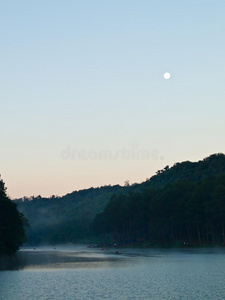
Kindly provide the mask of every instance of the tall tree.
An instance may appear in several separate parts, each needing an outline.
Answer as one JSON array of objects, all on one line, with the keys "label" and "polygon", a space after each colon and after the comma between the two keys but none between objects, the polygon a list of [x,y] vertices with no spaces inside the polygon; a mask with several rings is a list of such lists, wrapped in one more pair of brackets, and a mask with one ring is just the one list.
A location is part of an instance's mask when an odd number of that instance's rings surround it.
[{"label": "tall tree", "polygon": [[0,255],[5,254],[11,254],[17,251],[22,244],[25,240],[25,233],[24,226],[27,222],[23,214],[18,212],[16,204],[12,202],[9,198],[6,193],[6,188],[3,180],[0,180]]}]

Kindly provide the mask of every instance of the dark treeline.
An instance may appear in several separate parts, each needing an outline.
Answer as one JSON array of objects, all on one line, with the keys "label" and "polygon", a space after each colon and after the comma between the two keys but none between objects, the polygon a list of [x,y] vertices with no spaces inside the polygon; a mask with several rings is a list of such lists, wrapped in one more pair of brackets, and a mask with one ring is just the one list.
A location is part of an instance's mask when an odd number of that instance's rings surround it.
[{"label": "dark treeline", "polygon": [[[18,210],[23,213],[29,221],[30,226],[27,230],[27,238],[28,244],[52,244],[73,242],[74,243],[83,241],[92,238],[92,231],[90,231],[90,226],[97,215],[104,211],[108,202],[107,211],[111,205],[116,210],[118,209],[123,216],[120,220],[125,222],[123,226],[117,224],[114,230],[109,229],[103,225],[102,228],[107,229],[104,233],[110,233],[114,235],[119,230],[119,234],[123,236],[122,240],[126,240],[149,239],[151,234],[151,240],[163,240],[158,237],[160,230],[165,233],[165,240],[169,240],[167,236],[171,234],[163,231],[162,226],[169,226],[166,222],[160,223],[159,227],[155,232],[157,222],[157,218],[167,212],[171,205],[180,199],[172,196],[172,191],[163,190],[168,184],[172,185],[183,180],[183,196],[188,198],[187,203],[193,195],[189,194],[196,189],[196,182],[198,185],[211,176],[225,175],[225,154],[214,154],[198,162],[188,162],[177,163],[170,167],[166,166],[164,169],[157,171],[155,175],[140,184],[137,183],[131,184],[127,181],[124,186],[104,186],[97,188],[90,188],[85,190],[75,191],[62,197],[52,196],[49,198],[44,198],[40,196],[30,198],[26,197],[15,200],[18,206]],[[187,239],[185,234],[182,238],[177,227],[172,231],[176,241],[187,240],[197,241],[193,227],[188,228],[190,237]],[[202,244],[207,240],[217,239],[211,229],[202,233],[203,227],[199,225],[199,240]],[[110,213],[108,213],[108,217],[107,226],[112,223]],[[151,210],[154,211],[155,218],[149,219]],[[110,199],[112,195],[115,195],[114,200],[118,207]],[[95,220],[95,230],[99,233],[97,224]],[[170,222],[174,217],[175,211],[170,216]],[[191,219],[194,216],[190,214],[186,217]],[[186,184],[190,184],[190,190],[186,188]],[[201,205],[197,198],[196,205]],[[136,219],[138,218],[138,226],[135,225]],[[180,202],[179,210],[183,209]],[[149,193],[155,195],[150,198]],[[161,193],[165,194],[163,200]],[[145,210],[142,205],[147,205]],[[185,232],[182,227],[180,232]],[[127,228],[127,222],[129,222],[129,228]],[[167,192],[171,194],[170,196],[166,195]],[[157,196],[162,200],[157,200]],[[96,220],[101,217],[97,216]],[[203,212],[205,212],[205,206]]]},{"label": "dark treeline", "polygon": [[106,207],[102,213],[97,215],[92,225],[92,232],[102,238],[102,243],[131,244],[145,241],[149,245],[171,246],[190,245],[203,245],[210,244],[225,245],[225,175],[215,176],[196,183],[189,181],[180,181],[170,184],[163,188],[151,188],[141,193],[131,193],[128,195],[112,196]]},{"label": "dark treeline", "polygon": [[24,225],[27,225],[27,221],[22,213],[18,212],[16,204],[9,199],[6,193],[6,188],[4,182],[0,179],[0,256],[4,254],[12,254],[16,252],[19,248],[25,241],[25,234]]}]

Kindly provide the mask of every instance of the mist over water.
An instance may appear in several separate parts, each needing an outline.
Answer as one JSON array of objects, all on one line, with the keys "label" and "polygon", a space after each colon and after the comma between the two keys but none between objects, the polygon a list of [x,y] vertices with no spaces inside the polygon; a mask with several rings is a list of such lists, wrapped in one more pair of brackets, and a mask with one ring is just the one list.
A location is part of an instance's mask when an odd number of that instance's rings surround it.
[{"label": "mist over water", "polygon": [[[1,263],[2,268],[14,270],[15,271],[5,270],[0,272],[0,300],[17,299],[21,300],[32,299],[225,299],[225,290],[223,281],[225,274],[225,251],[221,249],[185,249],[180,251],[176,250],[149,249],[113,249],[105,250],[81,247],[49,247],[33,249],[24,249],[18,252],[17,256],[7,263]],[[116,250],[120,252],[119,256],[115,254]]]}]

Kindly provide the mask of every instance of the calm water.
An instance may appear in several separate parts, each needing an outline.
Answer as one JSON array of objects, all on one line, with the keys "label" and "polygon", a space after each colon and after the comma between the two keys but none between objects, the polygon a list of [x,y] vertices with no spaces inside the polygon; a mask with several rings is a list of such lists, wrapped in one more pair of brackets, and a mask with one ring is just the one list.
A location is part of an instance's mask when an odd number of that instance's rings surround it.
[{"label": "calm water", "polygon": [[53,299],[59,300],[78,299],[156,299],[162,300],[175,299],[208,299],[212,300],[225,299],[225,287],[224,283],[225,273],[225,251],[219,250],[190,250],[177,251],[122,249],[120,255],[114,254],[115,250],[88,249],[84,247],[68,248],[60,248],[55,249],[23,249],[13,260],[1,262],[1,268],[5,269],[0,272],[0,300]]}]

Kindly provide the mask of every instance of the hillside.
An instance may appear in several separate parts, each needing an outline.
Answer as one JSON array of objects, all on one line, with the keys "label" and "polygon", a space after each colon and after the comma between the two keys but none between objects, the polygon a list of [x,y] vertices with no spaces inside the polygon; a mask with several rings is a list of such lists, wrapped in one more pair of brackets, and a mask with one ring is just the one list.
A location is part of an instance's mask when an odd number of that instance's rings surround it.
[{"label": "hillside", "polygon": [[188,161],[174,164],[170,169],[167,165],[163,170],[158,171],[148,180],[140,184],[135,184],[123,187],[118,185],[112,186],[106,186],[78,191],[75,191],[62,197],[41,198],[41,196],[29,198],[17,199],[15,200],[18,205],[18,209],[25,214],[30,223],[30,227],[27,231],[28,243],[32,244],[47,243],[59,243],[76,242],[81,239],[89,236],[89,228],[96,215],[103,211],[112,195],[118,195],[142,192],[151,188],[162,188],[169,184],[175,183],[181,181],[189,181],[195,183],[199,182],[209,177],[225,174],[225,154],[214,154],[198,162],[190,162]]},{"label": "hillside", "polygon": [[168,184],[173,183],[179,181],[185,180],[193,182],[197,182],[205,179],[211,176],[215,176],[225,174],[225,155],[221,153],[217,154],[214,154],[204,159],[197,162],[193,162],[187,161],[179,163],[175,163],[170,169],[168,165],[163,169],[156,172],[156,175],[153,176],[148,180],[144,182],[138,186],[138,190],[144,190],[151,187],[163,187]]},{"label": "hillside", "polygon": [[27,239],[29,244],[58,243],[62,243],[75,242],[87,235],[89,226],[96,214],[102,211],[106,205],[111,195],[121,193],[124,188],[118,185],[114,186],[106,186],[99,188],[92,188],[73,192],[62,197],[43,198],[40,196],[36,197],[19,199],[15,200],[17,204],[19,211],[23,212],[29,221],[30,226],[27,230]]},{"label": "hillside", "polygon": [[91,227],[93,234],[97,235],[103,244],[131,245],[143,242],[150,246],[191,246],[212,245],[225,246],[225,175],[218,175],[216,176],[211,176],[206,179],[197,182],[185,181],[179,181],[169,184],[162,188],[151,188],[139,193],[131,193],[127,195],[112,196],[104,211],[96,216]]}]

